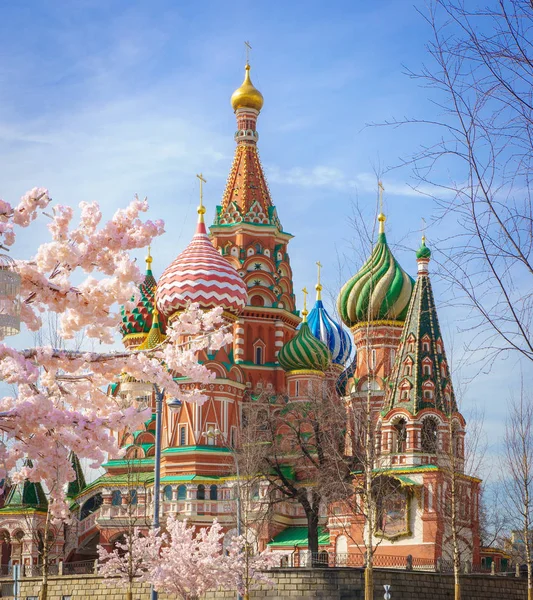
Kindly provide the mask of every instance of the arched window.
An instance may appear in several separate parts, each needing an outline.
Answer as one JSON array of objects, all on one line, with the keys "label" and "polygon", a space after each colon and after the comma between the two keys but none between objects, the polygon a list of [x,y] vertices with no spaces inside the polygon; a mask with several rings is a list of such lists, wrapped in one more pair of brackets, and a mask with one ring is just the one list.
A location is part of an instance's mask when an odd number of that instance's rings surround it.
[{"label": "arched window", "polygon": [[82,520],[94,512],[99,509],[102,504],[103,500],[101,493],[99,493],[92,497],[83,504],[81,508],[80,515],[80,520]]},{"label": "arched window", "polygon": [[115,506],[120,506],[122,503],[122,494],[120,490],[114,490],[112,493],[112,505]]},{"label": "arched window", "polygon": [[172,496],[173,492],[172,487],[171,485],[166,485],[163,489],[163,495],[165,500],[168,501],[172,501]]},{"label": "arched window", "polygon": [[406,451],[407,440],[407,436],[406,421],[403,419],[401,419],[394,425],[396,437],[396,453],[402,453]]},{"label": "arched window", "polygon": [[178,486],[178,500],[185,500],[187,496],[187,492],[186,487],[185,485],[182,485]]},{"label": "arched window", "polygon": [[430,417],[425,419],[422,424],[421,437],[421,446],[422,452],[433,453],[437,452],[438,446],[438,423],[436,419]]},{"label": "arched window", "polygon": [[129,503],[132,505],[137,505],[138,501],[138,494],[136,489],[130,489],[129,492]]},{"label": "arched window", "polygon": [[197,488],[197,499],[200,500],[205,500],[205,487],[203,484],[199,484]]},{"label": "arched window", "polygon": [[216,485],[211,485],[210,488],[209,495],[209,499],[212,500],[217,500],[218,498],[218,489]]},{"label": "arched window", "polygon": [[263,363],[263,347],[259,345],[255,347],[254,359],[254,363],[257,365],[262,365]]}]

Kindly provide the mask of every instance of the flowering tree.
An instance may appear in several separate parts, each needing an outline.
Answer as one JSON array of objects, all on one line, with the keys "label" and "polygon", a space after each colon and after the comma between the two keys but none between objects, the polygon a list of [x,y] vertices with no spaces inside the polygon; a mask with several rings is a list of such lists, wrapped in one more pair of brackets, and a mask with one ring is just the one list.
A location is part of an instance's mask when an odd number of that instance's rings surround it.
[{"label": "flowering tree", "polygon": [[155,564],[159,556],[162,539],[158,531],[150,530],[146,536],[141,535],[140,529],[135,528],[132,534],[127,536],[123,543],[115,541],[115,548],[111,553],[101,546],[98,547],[99,561],[99,573],[107,578],[113,578],[112,584],[127,589],[126,599],[131,600],[133,596],[133,584],[136,579],[146,580],[147,572],[147,565]]},{"label": "flowering tree", "polygon": [[239,593],[243,596],[244,600],[248,600],[250,591],[254,589],[261,584],[271,585],[272,582],[267,572],[273,567],[279,565],[284,553],[275,553],[266,551],[259,553],[254,553],[249,544],[247,544],[244,536],[235,536],[227,548],[228,558],[228,567],[234,581],[234,585]]},{"label": "flowering tree", "polygon": [[[70,451],[91,461],[91,466],[98,467],[107,457],[116,458],[118,451],[113,432],[127,427],[135,428],[148,417],[146,412],[107,396],[104,389],[123,371],[137,379],[164,387],[169,396],[200,403],[206,399],[198,389],[182,390],[173,378],[173,372],[188,377],[194,382],[207,383],[215,376],[197,362],[197,353],[208,346],[216,349],[229,341],[230,335],[221,328],[221,309],[205,312],[193,304],[168,327],[166,341],[150,351],[89,352],[40,346],[20,351],[0,342],[0,379],[14,386],[16,393],[0,398],[0,427],[4,442],[0,447],[0,479],[10,473],[13,481],[23,480],[42,481],[50,492],[50,510],[55,519],[67,519],[69,514],[64,494],[65,485],[76,477],[69,460]],[[112,342],[119,316],[119,306],[127,303],[138,293],[137,286],[143,277],[128,252],[146,246],[164,231],[163,221],[142,220],[141,215],[148,210],[147,201],[135,198],[127,208],[118,210],[109,221],[102,223],[102,214],[97,203],[81,203],[79,222],[73,226],[74,210],[67,206],[55,206],[48,216],[51,241],[41,245],[30,260],[17,260],[14,267],[21,277],[21,320],[29,330],[36,331],[41,327],[41,316],[50,312],[58,315],[60,336],[65,340],[71,339],[79,332],[104,344]],[[52,201],[46,190],[35,188],[26,194],[15,208],[0,199],[0,247],[12,246],[15,242],[18,227],[28,227]],[[194,342],[183,346],[178,343],[181,336],[193,336]],[[23,456],[30,459],[22,469],[15,470]]]},{"label": "flowering tree", "polygon": [[188,526],[186,521],[180,521],[171,516],[167,521],[166,527],[168,534],[163,534],[163,545],[160,556],[148,566],[149,573],[147,577],[157,590],[176,595],[183,600],[197,600],[202,595],[209,590],[221,587],[228,588],[234,587],[236,566],[236,556],[224,556],[222,544],[223,533],[220,524],[215,520],[209,528],[202,528],[196,534],[194,526]]}]

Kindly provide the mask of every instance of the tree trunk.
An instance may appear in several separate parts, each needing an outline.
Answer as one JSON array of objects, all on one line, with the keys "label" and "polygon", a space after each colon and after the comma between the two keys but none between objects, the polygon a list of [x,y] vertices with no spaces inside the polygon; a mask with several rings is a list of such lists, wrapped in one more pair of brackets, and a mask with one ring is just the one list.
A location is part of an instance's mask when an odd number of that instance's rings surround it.
[{"label": "tree trunk", "polygon": [[46,579],[42,581],[39,593],[39,600],[47,600],[48,587],[48,583]]},{"label": "tree trunk", "polygon": [[319,518],[318,509],[310,508],[306,513],[308,528],[308,551],[310,552],[311,560],[311,566],[315,566],[318,558],[319,547],[318,542],[318,528]]},{"label": "tree trunk", "polygon": [[369,567],[368,561],[364,571],[365,585],[365,597],[364,595],[365,600],[374,600],[373,576],[373,569],[371,563]]},{"label": "tree trunk", "polygon": [[133,592],[131,588],[126,592],[126,600],[133,600]]}]

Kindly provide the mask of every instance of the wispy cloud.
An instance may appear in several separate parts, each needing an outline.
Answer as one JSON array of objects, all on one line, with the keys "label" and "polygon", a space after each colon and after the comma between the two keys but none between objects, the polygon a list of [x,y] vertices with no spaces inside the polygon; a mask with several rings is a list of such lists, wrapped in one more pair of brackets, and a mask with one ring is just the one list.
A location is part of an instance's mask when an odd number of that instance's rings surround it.
[{"label": "wispy cloud", "polygon": [[[348,174],[336,167],[321,165],[307,168],[301,167],[295,167],[288,169],[283,169],[276,165],[267,165],[268,180],[274,183],[306,187],[326,187],[338,190],[345,190],[352,189],[364,193],[376,193],[377,187],[377,180],[375,173],[365,172],[355,174]],[[428,186],[420,185],[415,188],[406,183],[401,182],[385,177],[385,187],[387,195],[422,198],[436,191]]]}]

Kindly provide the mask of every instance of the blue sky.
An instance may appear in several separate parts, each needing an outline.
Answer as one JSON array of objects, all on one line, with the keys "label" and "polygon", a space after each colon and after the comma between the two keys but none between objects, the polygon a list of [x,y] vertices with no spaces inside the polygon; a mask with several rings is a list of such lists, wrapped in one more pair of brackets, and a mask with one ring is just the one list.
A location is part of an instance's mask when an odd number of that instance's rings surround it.
[{"label": "blue sky", "polygon": [[[428,92],[404,75],[404,66],[417,70],[429,59],[424,48],[430,33],[412,0],[323,2],[315,1],[226,2],[65,0],[14,2],[0,2],[2,53],[0,64],[0,196],[11,202],[32,186],[46,186],[57,203],[76,204],[83,200],[99,200],[108,216],[137,193],[150,199],[152,218],[165,218],[167,234],[154,244],[156,275],[184,248],[193,233],[198,192],[195,174],[202,171],[208,182],[204,193],[210,221],[221,198],[233,155],[235,122],[228,98],[242,80],[245,55],[243,40],[252,42],[252,79],[266,101],[258,122],[260,153],[276,206],[285,229],[295,235],[290,247],[296,290],[315,285],[315,260],[323,262],[324,283],[332,296],[362,261],[352,248],[360,246],[351,218],[357,201],[370,225],[376,208],[376,170],[385,170],[432,138],[433,132],[422,129],[365,128],[365,124],[395,118],[431,116],[435,108],[428,100]],[[421,217],[430,222],[436,211],[431,200],[411,190],[411,172],[399,169],[384,174],[388,237],[402,266],[412,274],[417,273],[413,250],[419,246]],[[507,374],[517,363],[511,358],[468,386],[464,403],[485,406],[485,425],[492,439],[500,435],[506,399],[515,386]],[[460,359],[464,338],[458,331],[457,312],[448,306],[438,279],[434,282],[446,344]],[[16,252],[27,257],[38,238],[45,240],[42,224],[22,240]]]}]

